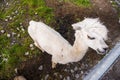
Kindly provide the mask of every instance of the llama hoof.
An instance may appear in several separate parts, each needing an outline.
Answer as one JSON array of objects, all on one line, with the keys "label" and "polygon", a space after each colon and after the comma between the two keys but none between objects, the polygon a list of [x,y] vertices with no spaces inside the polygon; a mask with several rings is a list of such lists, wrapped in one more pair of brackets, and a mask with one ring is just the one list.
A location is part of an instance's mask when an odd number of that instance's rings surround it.
[{"label": "llama hoof", "polygon": [[13,79],[16,80],[25,80],[27,79],[23,76],[17,76]]},{"label": "llama hoof", "polygon": [[53,69],[57,67],[56,66],[57,63],[52,62],[52,67]]}]

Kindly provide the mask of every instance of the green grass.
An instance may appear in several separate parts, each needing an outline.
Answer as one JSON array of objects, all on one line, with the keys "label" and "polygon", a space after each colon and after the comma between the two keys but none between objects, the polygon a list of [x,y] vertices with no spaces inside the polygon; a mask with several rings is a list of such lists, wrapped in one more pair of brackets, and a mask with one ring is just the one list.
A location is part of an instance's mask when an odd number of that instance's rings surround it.
[{"label": "green grass", "polygon": [[[35,20],[39,21],[41,20],[48,24],[55,20],[52,18],[54,17],[52,9],[46,6],[44,0],[19,0],[18,2],[15,0],[10,3],[13,3],[8,7],[10,8],[4,9],[0,9],[0,19],[5,22],[3,23],[5,24],[1,24],[0,22],[0,31],[3,30],[5,30],[5,33],[2,33],[0,32],[0,65],[0,79],[8,79],[14,75],[15,73],[14,69],[18,66],[15,66],[20,64],[20,62],[25,61],[34,56],[41,54],[41,51],[37,48],[33,47],[35,48],[35,50],[31,50],[29,46],[30,46],[31,43],[33,43],[32,39],[30,37],[27,32],[27,29],[29,20]],[[29,55],[27,56],[24,54],[27,52],[29,52]],[[11,36],[12,37],[7,37],[7,34],[10,34]],[[12,42],[14,39],[15,43],[13,45]],[[15,33],[13,37],[12,35],[13,31]],[[11,5],[13,4],[17,4],[15,5]],[[5,21],[6,19],[9,21]],[[20,34],[20,36],[17,35]],[[24,28],[24,32],[23,30]],[[13,19],[10,19],[11,18]]]},{"label": "green grass", "polygon": [[23,0],[22,3],[23,1],[23,5],[27,5],[29,7],[28,10],[28,15],[29,13],[32,17],[33,16],[33,20],[35,18],[37,18],[32,15],[36,15],[35,14],[39,16],[39,19],[43,20],[47,23],[49,23],[54,20],[53,17],[54,17],[52,8],[47,7],[45,4],[44,0]]},{"label": "green grass", "polygon": [[81,7],[90,7],[91,5],[89,0],[64,0],[70,2],[71,2]]}]

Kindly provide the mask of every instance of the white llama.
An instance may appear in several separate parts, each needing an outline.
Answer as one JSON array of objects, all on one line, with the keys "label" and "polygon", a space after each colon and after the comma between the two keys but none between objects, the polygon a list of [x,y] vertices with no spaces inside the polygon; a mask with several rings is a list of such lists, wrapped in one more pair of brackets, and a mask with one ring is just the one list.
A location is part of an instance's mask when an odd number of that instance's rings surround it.
[{"label": "white llama", "polygon": [[55,67],[57,63],[63,64],[67,64],[67,63],[80,61],[83,57],[87,51],[89,47],[93,49],[98,53],[105,53],[108,47],[104,41],[105,40],[107,40],[107,33],[108,31],[105,26],[101,23],[100,22],[98,18],[92,19],[94,18],[86,18],[81,22],[77,22],[79,23],[72,24],[73,28],[75,31],[75,40],[73,46],[66,40],[57,32],[42,22],[40,22],[30,21],[28,29],[28,32],[32,39],[33,39],[35,46],[36,46],[44,52],[45,50],[48,54],[52,55],[52,68],[54,68]]}]

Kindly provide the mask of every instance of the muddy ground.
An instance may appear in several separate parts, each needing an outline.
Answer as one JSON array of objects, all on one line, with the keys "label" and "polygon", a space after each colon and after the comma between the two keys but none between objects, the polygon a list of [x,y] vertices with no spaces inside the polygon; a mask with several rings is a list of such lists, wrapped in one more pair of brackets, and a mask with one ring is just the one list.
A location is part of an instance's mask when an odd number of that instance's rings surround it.
[{"label": "muddy ground", "polygon": [[[96,52],[90,49],[89,50],[81,61],[73,63],[65,64],[67,65],[62,65],[58,64],[56,68],[54,69],[51,68],[51,56],[46,53],[44,53],[41,55],[33,58],[20,64],[20,66],[18,66],[18,73],[14,76],[18,76],[20,75],[24,76],[27,80],[82,80],[83,77],[87,74],[88,74],[89,70],[96,64],[105,56],[103,55],[96,54]],[[46,1],[46,5],[54,9],[54,12],[56,21],[55,23],[51,23],[51,26],[58,26],[60,27],[56,29],[60,34],[72,44],[73,44],[74,40],[74,32],[71,26],[71,24],[80,20],[83,20],[85,16],[86,17],[90,17],[94,18],[99,17],[104,24],[106,25],[109,30],[109,36],[108,45],[109,43],[111,49],[119,39],[118,38],[120,31],[120,24],[114,20],[111,16],[101,15],[95,12],[93,8],[87,8],[79,7],[71,3],[59,2],[58,2],[55,0],[44,0]],[[119,70],[119,65],[118,67],[119,63],[117,63],[117,68],[112,67],[114,68],[110,71],[110,74],[108,74],[102,79],[105,80],[118,80],[119,77],[120,79],[120,76],[118,75],[120,72],[115,72]],[[113,77],[109,77],[109,76],[113,76],[113,72],[114,73],[118,74]],[[114,69],[118,69],[118,70],[114,70]],[[13,79],[14,78],[10,79],[13,80]],[[114,78],[117,77],[116,79]]]}]

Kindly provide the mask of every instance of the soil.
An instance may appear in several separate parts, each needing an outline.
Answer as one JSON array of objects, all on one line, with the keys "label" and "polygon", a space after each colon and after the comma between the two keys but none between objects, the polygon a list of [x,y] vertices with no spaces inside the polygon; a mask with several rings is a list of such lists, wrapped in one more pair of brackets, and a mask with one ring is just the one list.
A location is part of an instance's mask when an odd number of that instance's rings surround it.
[{"label": "soil", "polygon": [[88,72],[88,71],[103,57],[94,53],[96,52],[92,51],[88,51],[92,53],[89,54],[88,52],[86,55],[81,61],[73,63],[71,63],[64,65],[58,64],[56,68],[54,69],[51,68],[51,56],[46,53],[45,53],[41,56],[36,57],[32,59],[22,63],[20,67],[19,65],[18,72],[19,74],[17,75],[21,75],[25,77],[26,78],[28,79],[26,80],[39,80],[39,79],[43,80],[41,79],[46,80],[72,80],[76,79],[81,80]]},{"label": "soil", "polygon": [[[104,55],[100,55],[96,54],[96,52],[90,49],[89,50],[85,56],[81,61],[73,63],[71,63],[64,65],[58,64],[56,68],[54,69],[51,68],[51,55],[44,53],[41,55],[33,58],[20,64],[17,69],[18,69],[18,74],[15,75],[17,76],[21,75],[23,76],[28,80],[80,80],[89,72],[91,68],[101,60]],[[71,24],[76,22],[79,20],[83,20],[85,16],[86,17],[91,17],[93,18],[100,17],[101,21],[106,25],[110,32],[109,33],[109,38],[108,43],[111,47],[117,42],[116,38],[117,38],[120,32],[120,28],[119,30],[120,25],[119,23],[114,21],[115,20],[107,16],[102,15],[102,16],[94,11],[95,10],[91,8],[87,8],[79,7],[71,3],[59,2],[56,1],[58,0],[44,0],[46,1],[46,5],[54,9],[54,11],[56,22],[51,24],[51,26],[59,26],[59,28],[55,28],[60,34],[72,44],[73,44],[74,38],[74,32],[71,26]],[[120,74],[120,71],[117,73],[114,69],[114,67],[112,72],[110,70],[110,74],[105,75],[108,76],[113,76],[114,70],[116,73],[117,75],[119,72]],[[112,79],[108,79],[110,80],[115,80],[111,78],[115,78],[114,77],[108,77]],[[117,68],[119,71],[119,66],[117,66]],[[102,80],[108,80],[106,79],[102,78],[104,79]],[[118,65],[120,64],[115,64]]]},{"label": "soil", "polygon": [[120,64],[120,56],[116,61],[114,65],[110,67],[109,71],[105,73],[105,74],[102,79],[103,80],[120,80],[120,66],[119,68]]}]

